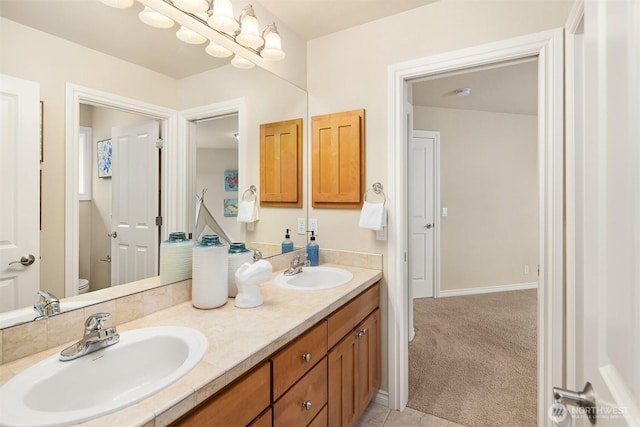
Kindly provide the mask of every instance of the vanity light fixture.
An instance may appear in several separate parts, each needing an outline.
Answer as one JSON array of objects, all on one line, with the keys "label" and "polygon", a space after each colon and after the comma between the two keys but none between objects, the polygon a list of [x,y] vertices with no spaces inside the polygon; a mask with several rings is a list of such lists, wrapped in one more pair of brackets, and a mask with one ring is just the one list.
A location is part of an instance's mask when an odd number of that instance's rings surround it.
[{"label": "vanity light fixture", "polygon": [[233,60],[232,58],[231,63],[234,67],[242,69],[250,69],[255,67],[254,63],[242,57],[237,54],[235,54]]},{"label": "vanity light fixture", "polygon": [[154,10],[147,6],[145,6],[143,11],[138,14],[140,20],[146,24],[153,27],[163,29],[170,28],[174,25],[174,21],[162,14]]},{"label": "vanity light fixture", "polygon": [[[284,59],[286,55],[282,48],[282,40],[274,21],[270,24],[260,34],[258,21],[253,8],[250,4],[242,10],[238,19],[234,18],[233,8],[231,0],[161,0],[141,1],[145,7],[139,14],[140,21],[157,28],[171,28],[176,21],[182,26],[175,35],[183,42],[191,44],[201,44],[211,40],[205,50],[209,55],[220,58],[225,58],[235,54],[230,64],[238,68],[249,69],[255,66],[251,59],[256,55],[266,60],[275,61]],[[98,0],[107,5],[119,8],[132,7],[134,0]],[[224,39],[234,43],[237,48],[224,41]]]},{"label": "vanity light fixture", "polygon": [[200,44],[205,43],[207,39],[203,36],[187,27],[182,26],[176,33],[177,38],[186,43],[191,44]]}]

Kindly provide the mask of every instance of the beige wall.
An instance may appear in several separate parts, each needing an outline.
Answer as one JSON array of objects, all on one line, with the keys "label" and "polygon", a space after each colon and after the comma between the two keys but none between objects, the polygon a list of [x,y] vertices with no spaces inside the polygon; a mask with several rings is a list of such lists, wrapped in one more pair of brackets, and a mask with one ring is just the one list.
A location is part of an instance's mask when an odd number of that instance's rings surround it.
[{"label": "beige wall", "polygon": [[[309,116],[361,108],[366,108],[366,187],[379,180],[384,186],[388,181],[387,159],[388,155],[387,126],[388,100],[388,66],[395,63],[563,26],[571,2],[559,1],[470,1],[443,0],[417,9],[310,41],[308,45],[308,72]],[[387,272],[387,242],[376,242],[374,232],[357,228],[359,212],[355,210],[310,209],[309,216],[318,218],[320,231],[319,243],[321,247],[368,252],[382,253]],[[383,280],[382,311],[382,343],[383,389],[387,389],[387,344],[386,275]]]},{"label": "beige wall", "polygon": [[228,149],[197,148],[196,165],[197,174],[196,181],[196,193],[201,195],[202,189],[207,189],[206,197],[207,203],[207,207],[223,229],[234,242],[242,242],[241,237],[243,224],[238,222],[236,217],[224,217],[224,209],[223,200],[235,198],[238,200],[242,193],[238,191],[225,191],[224,182],[224,171],[238,169],[238,150]]},{"label": "beige wall", "polygon": [[30,28],[0,17],[0,50],[2,57],[0,68],[1,73],[40,83],[41,99],[44,103],[44,161],[42,165],[42,218],[41,245],[41,288],[59,295],[64,295],[64,256],[65,168],[65,86],[67,82],[124,96],[175,109],[177,98],[177,81],[166,76]]},{"label": "beige wall", "polygon": [[[253,184],[260,188],[260,175],[259,124],[298,118],[303,118],[303,125],[306,130],[307,97],[304,91],[274,75],[258,68],[247,70],[238,70],[231,66],[225,66],[217,69],[179,80],[180,110],[218,103],[232,99],[243,98],[246,104],[247,135],[240,135],[242,143],[249,147],[246,151],[246,157],[239,165],[239,183],[241,193]],[[264,208],[260,208],[260,219],[255,225],[255,230],[246,232],[246,242],[266,242],[279,244],[283,240],[285,228],[295,229],[296,218],[306,216],[306,208]],[[291,235],[292,239],[297,247],[306,244],[306,236]],[[306,178],[307,170],[305,165],[303,171],[303,184],[306,189]],[[302,196],[306,198],[306,190]]]},{"label": "beige wall", "polygon": [[[537,281],[538,245],[537,116],[414,106],[414,129],[440,131],[440,176],[441,206],[448,209],[448,217],[440,217],[441,243],[441,291],[528,283]],[[529,274],[524,273],[524,265],[529,265]]]}]

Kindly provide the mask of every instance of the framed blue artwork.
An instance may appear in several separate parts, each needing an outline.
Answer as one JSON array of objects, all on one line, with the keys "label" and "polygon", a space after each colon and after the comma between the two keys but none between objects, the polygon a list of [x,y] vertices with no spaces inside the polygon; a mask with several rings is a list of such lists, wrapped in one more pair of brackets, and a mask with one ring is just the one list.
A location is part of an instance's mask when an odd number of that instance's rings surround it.
[{"label": "framed blue artwork", "polygon": [[237,197],[232,199],[224,199],[224,217],[237,217],[238,213],[238,201]]},{"label": "framed blue artwork", "polygon": [[107,178],[112,176],[112,142],[109,138],[108,140],[97,141],[97,151],[98,173],[98,178]]},{"label": "framed blue artwork", "polygon": [[227,170],[225,171],[224,172],[224,181],[225,191],[238,191],[238,171],[236,170]]}]

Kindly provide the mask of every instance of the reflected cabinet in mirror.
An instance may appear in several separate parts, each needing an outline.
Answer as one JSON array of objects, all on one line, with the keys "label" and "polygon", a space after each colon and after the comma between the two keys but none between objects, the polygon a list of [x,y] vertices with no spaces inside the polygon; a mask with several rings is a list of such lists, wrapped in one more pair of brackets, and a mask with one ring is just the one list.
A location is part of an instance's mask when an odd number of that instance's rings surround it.
[{"label": "reflected cabinet in mirror", "polygon": [[[35,157],[35,174],[41,174],[40,189],[31,195],[34,209],[40,208],[41,226],[34,220],[35,240],[25,251],[34,255],[40,279],[0,295],[2,311],[30,308],[41,299],[36,293],[43,290],[61,299],[65,308],[64,297],[78,294],[82,285],[90,292],[158,275],[159,245],[173,231],[194,232],[196,196],[206,189],[205,202],[212,214],[232,239],[260,249],[266,256],[278,253],[287,228],[295,231],[297,218],[306,218],[306,195],[302,194],[300,206],[280,208],[260,206],[258,222],[242,223],[237,221],[238,205],[245,191],[253,185],[260,191],[260,124],[307,117],[307,95],[305,91],[263,69],[238,70],[227,63],[190,76],[168,76],[49,34],[43,29],[33,29],[27,16],[20,24],[17,15],[26,15],[29,7],[19,2],[5,8],[3,3],[0,20],[0,74],[32,82],[45,106],[43,134],[44,162]],[[139,257],[144,251],[146,269],[126,269],[128,254],[133,252]],[[291,233],[295,247],[304,247],[307,236]],[[302,160],[306,155],[306,123],[302,123]],[[131,235],[146,227],[144,245]],[[1,273],[17,275],[30,266],[12,266],[11,271]],[[301,173],[301,188],[306,188],[306,173]],[[39,128],[39,120],[34,119],[27,125]],[[146,214],[144,221],[135,215]]]}]

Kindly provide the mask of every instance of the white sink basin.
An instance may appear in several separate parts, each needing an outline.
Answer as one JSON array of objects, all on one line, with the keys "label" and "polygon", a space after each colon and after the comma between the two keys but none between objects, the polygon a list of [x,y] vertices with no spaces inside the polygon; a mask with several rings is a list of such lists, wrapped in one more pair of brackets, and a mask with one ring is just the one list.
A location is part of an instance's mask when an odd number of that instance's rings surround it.
[{"label": "white sink basin", "polygon": [[141,329],[120,333],[120,342],[74,360],[61,362],[56,354],[21,372],[0,388],[0,426],[61,426],[80,422],[116,411],[139,401],[165,388],[189,372],[203,358],[208,346],[205,336],[198,331],[190,328],[168,326]]},{"label": "white sink basin", "polygon": [[317,290],[334,288],[349,283],[353,278],[353,274],[346,270],[334,267],[316,266],[318,267],[304,267],[302,272],[292,276],[285,276],[284,273],[277,276],[274,282],[279,286],[290,289],[305,290]]}]

